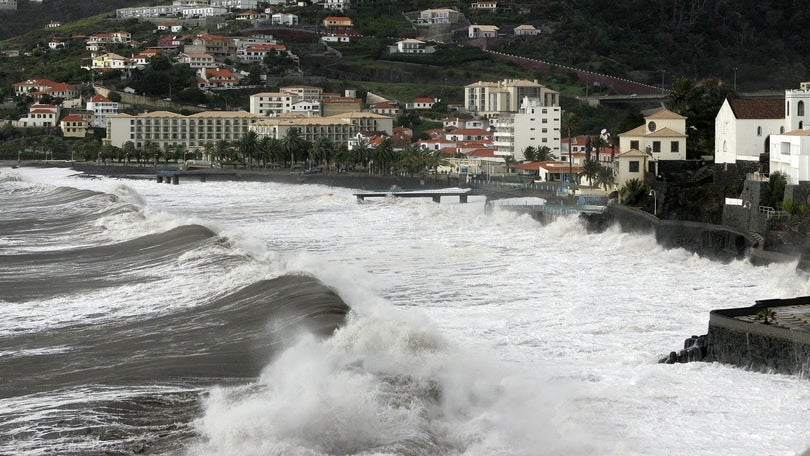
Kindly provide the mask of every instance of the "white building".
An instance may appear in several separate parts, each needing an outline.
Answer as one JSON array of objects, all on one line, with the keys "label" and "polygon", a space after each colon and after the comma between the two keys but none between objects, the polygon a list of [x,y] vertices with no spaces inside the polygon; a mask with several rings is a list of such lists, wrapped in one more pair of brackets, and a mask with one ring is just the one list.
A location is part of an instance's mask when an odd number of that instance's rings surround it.
[{"label": "white building", "polygon": [[297,94],[288,92],[263,92],[251,95],[249,103],[249,112],[256,115],[268,117],[276,117],[285,113],[291,112],[293,104],[299,101],[299,97]]},{"label": "white building", "polygon": [[669,110],[663,109],[645,118],[645,124],[618,135],[620,142],[620,150],[624,152],[633,149],[647,153],[654,161],[663,160],[686,160],[686,118]]},{"label": "white building", "polygon": [[347,9],[350,5],[350,0],[323,0],[323,5],[325,9],[338,10],[343,11]]},{"label": "white building", "polygon": [[515,36],[536,36],[541,34],[541,30],[537,29],[532,25],[528,24],[523,24],[513,28],[513,32]]},{"label": "white building", "polygon": [[758,162],[760,155],[766,151],[770,134],[771,135],[785,132],[785,114],[786,110],[785,101],[779,97],[769,99],[725,99],[715,119],[715,163]]},{"label": "white building", "polygon": [[290,112],[295,113],[301,113],[305,114],[309,116],[321,116],[321,103],[316,100],[301,100],[292,104]]},{"label": "white building", "polygon": [[297,15],[290,13],[276,13],[271,16],[271,23],[274,25],[282,25],[293,26],[299,24],[299,19]]},{"label": "white building", "polygon": [[17,9],[17,0],[0,0],[0,11],[6,11],[4,10],[12,11],[16,11]]},{"label": "white building", "polygon": [[210,6],[217,7],[231,8],[236,9],[245,10],[252,9],[256,9],[258,5],[258,0],[210,0]]},{"label": "white building", "polygon": [[103,95],[97,94],[88,101],[86,105],[86,110],[93,113],[93,120],[90,126],[104,128],[107,126],[106,116],[118,114],[119,105],[117,102],[113,102]]},{"label": "white building", "polygon": [[468,111],[484,117],[493,117],[501,113],[518,112],[522,102],[526,98],[539,100],[540,104],[544,106],[559,106],[559,92],[549,89],[536,81],[507,79],[496,82],[480,81],[465,86],[464,108]]},{"label": "white building", "polygon": [[404,54],[414,54],[433,53],[436,51],[435,46],[428,45],[423,41],[410,38],[398,41],[393,45],[389,46],[389,53],[393,54],[397,53]]},{"label": "white building", "polygon": [[561,123],[561,108],[557,106],[544,106],[539,100],[526,97],[518,113],[504,113],[493,119],[495,125],[494,142],[497,156],[512,156],[517,161],[526,160],[523,151],[530,146],[537,148],[547,146],[556,157],[561,157],[560,145],[561,139],[560,127]]},{"label": "white building", "polygon": [[468,38],[493,38],[498,36],[499,27],[492,25],[479,25],[475,24],[468,27]]},{"label": "white building", "polygon": [[786,175],[789,184],[796,184],[810,181],[810,83],[803,82],[800,89],[788,90],[785,94],[784,109],[785,117],[782,130],[785,133],[770,135],[770,172],[780,171]]},{"label": "white building", "polygon": [[219,141],[238,141],[244,136],[250,125],[262,119],[262,117],[245,112],[229,111],[207,111],[187,116],[165,111],[156,111],[135,116],[124,114],[108,115],[107,134],[105,143],[118,147],[129,141],[133,142],[136,148],[142,148],[147,141],[154,142],[163,150],[166,146],[183,145],[191,150],[203,149],[207,143],[215,144]]},{"label": "white building", "polygon": [[33,104],[29,109],[29,111],[26,117],[21,118],[17,121],[12,123],[13,126],[22,128],[29,127],[57,127],[60,117],[60,108],[57,106],[49,104]]}]

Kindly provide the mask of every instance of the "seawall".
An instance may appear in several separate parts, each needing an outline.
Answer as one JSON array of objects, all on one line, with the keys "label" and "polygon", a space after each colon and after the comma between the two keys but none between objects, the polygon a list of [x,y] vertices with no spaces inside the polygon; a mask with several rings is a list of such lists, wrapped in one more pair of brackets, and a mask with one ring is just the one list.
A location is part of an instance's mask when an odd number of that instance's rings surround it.
[{"label": "seawall", "polygon": [[[753,307],[715,310],[710,313],[709,329],[707,334],[708,352],[706,360],[730,364],[762,372],[790,374],[804,374],[810,365],[810,320],[806,317],[810,311],[810,296],[785,299],[776,299],[757,301]],[[763,309],[772,311],[772,315],[767,320],[760,315]]]},{"label": "seawall", "polygon": [[751,235],[727,226],[696,222],[676,220],[662,220],[642,210],[620,205],[609,205],[603,213],[584,213],[580,216],[590,231],[601,231],[616,222],[624,232],[642,232],[653,233],[658,243],[667,248],[681,248],[699,255],[718,260],[725,261],[742,258],[751,253],[752,248],[757,245],[757,240]]}]

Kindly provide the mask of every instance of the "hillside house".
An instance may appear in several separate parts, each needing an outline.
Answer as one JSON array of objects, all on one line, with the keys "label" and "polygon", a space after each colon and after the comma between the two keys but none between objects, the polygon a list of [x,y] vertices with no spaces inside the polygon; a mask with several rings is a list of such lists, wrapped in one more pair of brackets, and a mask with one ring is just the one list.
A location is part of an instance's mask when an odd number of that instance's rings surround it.
[{"label": "hillside house", "polygon": [[13,126],[22,128],[31,127],[36,127],[40,128],[47,127],[54,127],[58,126],[59,116],[61,110],[58,106],[50,104],[33,104],[29,109],[28,113],[25,117],[21,118],[17,121],[12,122]]},{"label": "hillside house", "polygon": [[405,39],[396,42],[394,45],[389,46],[389,54],[427,54],[434,53],[436,50],[435,46],[428,45],[423,41],[415,39]]},{"label": "hillside house", "polygon": [[86,103],[86,110],[93,113],[93,119],[91,123],[91,127],[105,128],[107,124],[107,116],[111,115],[118,114],[119,105],[117,102],[113,102],[103,95],[96,94]]},{"label": "hillside house", "polygon": [[523,24],[518,26],[513,29],[513,34],[516,36],[536,36],[541,34],[541,30],[537,29],[532,25],[527,24]]},{"label": "hillside house", "polygon": [[335,32],[351,30],[354,26],[352,19],[348,17],[342,16],[331,16],[324,18],[322,23],[325,28],[331,33],[335,33]]},{"label": "hillside house", "polygon": [[45,79],[31,79],[13,84],[15,95],[21,96],[30,95],[35,99],[39,99],[43,94],[47,94],[55,98],[61,98],[65,100],[73,99],[79,97],[79,89],[71,84],[56,82]]},{"label": "hillside house", "polygon": [[178,57],[178,62],[189,65],[192,69],[208,68],[212,68],[216,66],[214,57],[208,54],[204,53],[196,54],[198,53],[181,53]]},{"label": "hillside house", "polygon": [[499,27],[492,25],[479,25],[475,24],[468,27],[468,38],[494,38],[498,36]]},{"label": "hillside house", "polygon": [[413,110],[428,110],[432,108],[434,104],[440,101],[429,97],[421,97],[413,100],[412,102],[406,103],[406,109]]},{"label": "hillside house", "polygon": [[299,16],[291,13],[276,13],[271,16],[271,23],[274,25],[278,25],[293,26],[298,25],[299,21]]},{"label": "hillside house", "polygon": [[80,116],[75,114],[66,116],[60,120],[59,125],[62,131],[63,137],[70,138],[70,137],[77,138],[84,138],[88,132],[88,124],[86,120]]}]

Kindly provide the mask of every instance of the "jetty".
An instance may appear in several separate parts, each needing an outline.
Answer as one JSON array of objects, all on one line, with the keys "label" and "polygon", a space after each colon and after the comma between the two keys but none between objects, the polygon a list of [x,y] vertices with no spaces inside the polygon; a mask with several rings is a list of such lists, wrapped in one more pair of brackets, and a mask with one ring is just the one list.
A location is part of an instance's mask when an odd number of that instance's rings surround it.
[{"label": "jetty", "polygon": [[469,188],[463,189],[412,190],[394,189],[384,190],[364,191],[353,193],[358,202],[363,201],[367,198],[381,197],[385,198],[391,196],[402,198],[431,198],[435,203],[440,203],[442,197],[458,197],[460,203],[468,203],[468,195],[479,192]]}]

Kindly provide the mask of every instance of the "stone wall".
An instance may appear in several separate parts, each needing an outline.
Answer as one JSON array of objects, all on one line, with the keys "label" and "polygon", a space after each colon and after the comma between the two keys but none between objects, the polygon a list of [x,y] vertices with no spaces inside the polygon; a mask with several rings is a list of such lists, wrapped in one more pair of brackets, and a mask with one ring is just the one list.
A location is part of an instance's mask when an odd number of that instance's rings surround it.
[{"label": "stone wall", "polygon": [[590,230],[598,230],[605,227],[611,223],[618,223],[623,231],[632,232],[650,232],[654,234],[658,243],[667,248],[682,248],[703,256],[724,261],[744,257],[750,248],[756,245],[756,240],[748,234],[724,225],[717,225],[695,222],[671,220],[661,220],[649,213],[626,206],[614,205],[608,207],[604,214],[591,215],[582,215]]},{"label": "stone wall", "polygon": [[756,315],[761,308],[777,309],[784,306],[806,305],[810,304],[810,297],[801,297],[792,299],[757,301],[756,305],[749,308],[715,310],[710,313],[708,337],[708,347],[706,360],[730,364],[762,372],[793,374],[804,374],[810,365],[810,328],[790,327],[742,320],[734,317]]}]

